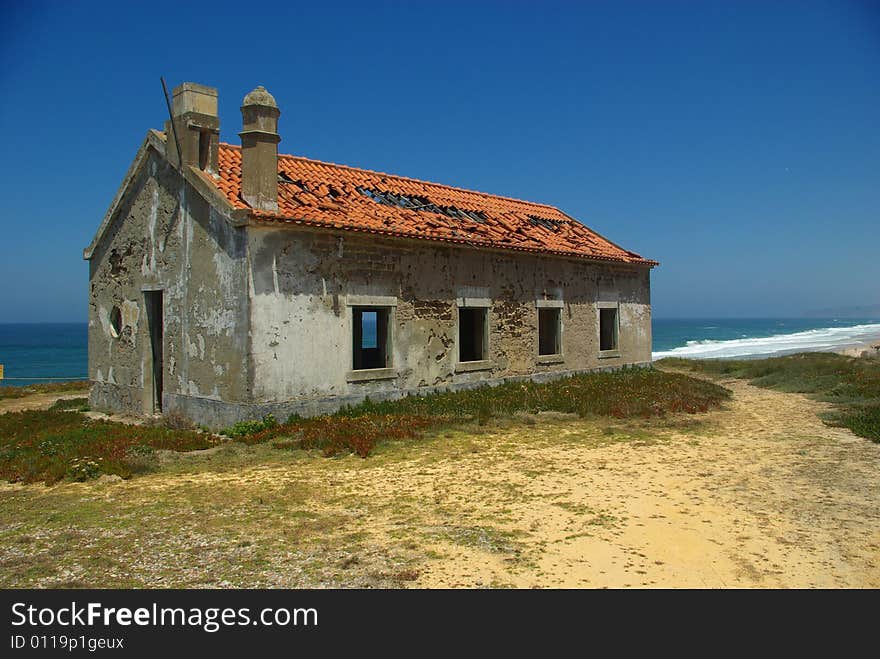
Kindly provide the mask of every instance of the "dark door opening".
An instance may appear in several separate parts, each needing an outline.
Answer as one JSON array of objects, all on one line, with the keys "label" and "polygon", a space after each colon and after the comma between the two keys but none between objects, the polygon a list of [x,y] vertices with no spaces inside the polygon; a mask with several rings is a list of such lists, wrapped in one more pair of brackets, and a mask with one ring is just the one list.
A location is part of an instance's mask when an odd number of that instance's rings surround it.
[{"label": "dark door opening", "polygon": [[163,291],[145,291],[145,302],[150,340],[152,363],[153,411],[162,412],[163,378]]},{"label": "dark door opening", "polygon": [[556,308],[542,308],[538,310],[539,316],[539,355],[556,355],[561,353],[560,342],[560,309]]}]

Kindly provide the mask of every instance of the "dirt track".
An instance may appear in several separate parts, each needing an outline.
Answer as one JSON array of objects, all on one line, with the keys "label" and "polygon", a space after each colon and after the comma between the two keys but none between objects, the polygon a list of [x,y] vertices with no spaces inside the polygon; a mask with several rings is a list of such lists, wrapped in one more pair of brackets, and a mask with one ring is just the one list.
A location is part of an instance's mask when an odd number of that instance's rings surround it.
[{"label": "dirt track", "polygon": [[[511,516],[522,520],[514,525],[543,545],[535,559],[535,570],[510,571],[502,559],[475,552],[461,552],[457,560],[434,564],[419,585],[469,585],[499,581],[519,586],[786,587],[880,587],[880,446],[852,436],[848,430],[828,428],[815,415],[821,405],[800,396],[771,392],[736,381],[724,383],[736,392],[730,411],[712,414],[717,427],[706,434],[690,433],[648,446],[629,441],[597,449],[539,449],[518,460],[520,470],[528,463],[547,463],[540,477],[519,479],[527,500],[516,506]],[[466,494],[459,482],[480,478],[481,465],[475,464],[455,479],[445,479],[440,489],[452,496]],[[518,471],[517,463],[496,466],[496,475]],[[585,506],[594,512],[585,514],[577,507]]]},{"label": "dirt track", "polygon": [[61,394],[57,393],[39,393],[33,394],[20,398],[0,399],[0,414],[8,412],[15,412],[27,410],[32,410],[47,409],[58,400],[65,399],[88,398],[88,391],[80,391],[82,392],[65,393]]},{"label": "dirt track", "polygon": [[[417,462],[390,465],[380,473],[349,474],[344,483],[352,492],[366,492],[371,499],[423,499],[450,515],[427,515],[418,523],[439,528],[432,550],[446,558],[428,563],[415,585],[426,587],[506,585],[521,587],[880,587],[880,446],[854,436],[847,430],[826,427],[815,415],[822,405],[798,395],[783,394],[732,381],[735,398],[728,410],[711,414],[708,428],[672,434],[657,442],[649,430],[645,436],[597,447],[590,443],[547,441],[538,425],[525,434],[521,427],[479,437],[474,454],[464,454],[426,469]],[[549,431],[576,437],[586,424],[572,421]],[[465,529],[483,529],[485,538],[454,538]]]}]

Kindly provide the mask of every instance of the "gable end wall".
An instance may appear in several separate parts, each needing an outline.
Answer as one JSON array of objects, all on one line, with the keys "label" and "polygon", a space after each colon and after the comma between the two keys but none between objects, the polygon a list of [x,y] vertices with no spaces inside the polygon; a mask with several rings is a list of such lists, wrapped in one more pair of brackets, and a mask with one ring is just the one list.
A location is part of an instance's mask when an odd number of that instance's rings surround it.
[{"label": "gable end wall", "polygon": [[[131,182],[110,225],[99,242],[89,262],[89,377],[92,384],[89,402],[96,409],[138,413],[152,412],[152,356],[143,291],[162,289],[164,304],[163,379],[164,383],[163,410],[186,412],[188,399],[207,399],[243,402],[249,400],[248,335],[246,245],[244,229],[231,227],[165,160],[151,149],[141,168]],[[121,310],[123,330],[118,338],[111,335],[110,314],[115,306]]]}]

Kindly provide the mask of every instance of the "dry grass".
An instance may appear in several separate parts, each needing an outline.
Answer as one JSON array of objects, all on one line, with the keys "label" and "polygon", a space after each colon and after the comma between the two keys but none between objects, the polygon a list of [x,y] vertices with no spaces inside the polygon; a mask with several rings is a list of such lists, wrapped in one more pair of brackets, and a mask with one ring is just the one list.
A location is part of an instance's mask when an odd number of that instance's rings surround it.
[{"label": "dry grass", "polygon": [[[319,451],[277,450],[266,444],[229,443],[195,453],[157,452],[150,472],[132,481],[67,483],[52,487],[12,485],[0,486],[0,585],[118,587],[401,587],[418,582],[439,544],[494,555],[515,564],[527,565],[535,553],[523,541],[527,534],[506,528],[511,513],[466,516],[438,492],[436,498],[424,500],[421,488],[425,473],[450,468],[459,460],[520,459],[523,448],[591,448],[637,441],[654,426],[662,436],[671,432],[677,420],[585,423],[569,415],[548,415],[506,420],[428,431],[418,444],[400,440],[385,441],[366,462],[353,455],[321,460]],[[366,483],[388,483],[387,473],[400,467],[412,476],[414,488],[379,494],[363,490]],[[486,474],[471,484],[477,488],[502,488],[511,503],[530,498]],[[692,429],[693,418],[681,418],[682,427]]]},{"label": "dry grass", "polygon": [[0,400],[21,398],[41,393],[64,393],[87,392],[91,383],[87,381],[71,381],[69,382],[62,382],[42,384],[35,384],[23,386],[0,386]]},{"label": "dry grass", "polygon": [[657,362],[658,367],[693,373],[698,373],[716,377],[735,377],[749,380],[752,384],[781,391],[808,394],[821,400],[833,403],[837,409],[835,413],[826,413],[824,417],[828,423],[848,428],[860,436],[880,443],[880,359],[851,357],[833,353],[814,352],[764,359],[736,360],[692,360],[669,358]]}]

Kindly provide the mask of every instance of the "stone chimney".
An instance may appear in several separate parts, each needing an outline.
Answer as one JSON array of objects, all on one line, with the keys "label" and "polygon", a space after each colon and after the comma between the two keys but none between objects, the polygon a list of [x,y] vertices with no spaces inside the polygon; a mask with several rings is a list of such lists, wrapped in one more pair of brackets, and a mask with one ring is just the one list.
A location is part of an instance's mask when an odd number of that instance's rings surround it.
[{"label": "stone chimney", "polygon": [[[171,130],[171,122],[166,120],[166,155],[175,167],[181,163],[185,166],[195,166],[211,174],[216,174],[218,169],[219,124],[218,109],[218,96],[217,89],[186,81],[173,90],[172,113],[175,131]],[[180,148],[179,158],[175,142],[175,132]]]},{"label": "stone chimney", "polygon": [[245,202],[255,210],[277,211],[278,171],[277,161],[278,145],[280,138],[277,132],[278,120],[280,113],[274,98],[264,87],[259,86],[244,98],[242,107],[243,129],[240,135],[242,143],[242,173],[241,194]]}]

